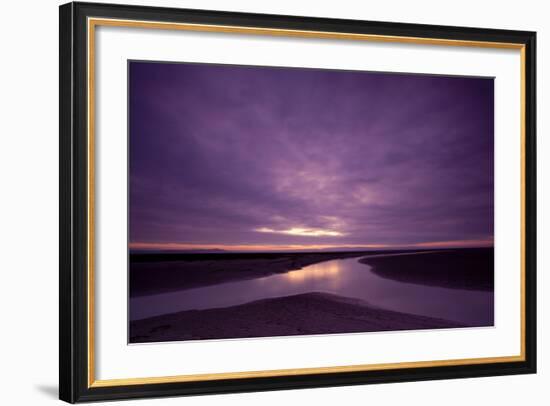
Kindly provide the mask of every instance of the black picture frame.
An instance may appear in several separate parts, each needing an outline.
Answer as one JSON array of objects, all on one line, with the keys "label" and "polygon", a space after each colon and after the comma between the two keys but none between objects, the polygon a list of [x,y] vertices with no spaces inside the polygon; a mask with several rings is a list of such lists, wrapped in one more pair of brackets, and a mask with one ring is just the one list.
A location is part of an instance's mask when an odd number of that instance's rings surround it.
[{"label": "black picture frame", "polygon": [[[536,93],[536,32],[519,31],[332,19],[135,6],[73,2],[60,6],[60,77],[60,99],[59,112],[60,134],[60,216],[59,343],[59,398],[68,402],[77,402],[152,397],[241,392],[442,379],[536,373]],[[345,372],[180,382],[168,382],[107,386],[90,385],[88,344],[89,336],[89,283],[87,272],[89,262],[88,249],[88,220],[87,213],[90,200],[88,189],[87,134],[88,116],[87,97],[87,21],[88,17],[232,26],[400,37],[516,44],[524,49],[524,219],[524,359],[517,361]]]}]

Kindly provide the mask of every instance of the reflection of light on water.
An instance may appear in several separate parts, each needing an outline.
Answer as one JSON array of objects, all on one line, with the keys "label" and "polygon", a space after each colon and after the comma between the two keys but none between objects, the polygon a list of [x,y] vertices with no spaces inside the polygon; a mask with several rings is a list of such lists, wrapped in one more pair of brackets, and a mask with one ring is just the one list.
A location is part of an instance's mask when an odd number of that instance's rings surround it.
[{"label": "reflection of light on water", "polygon": [[131,298],[130,313],[131,320],[194,309],[204,309],[239,305],[257,300],[315,292],[324,292],[346,297],[365,300],[373,305],[391,310],[457,321],[467,324],[472,323],[493,323],[493,292],[473,291],[435,287],[400,282],[380,277],[373,273],[370,266],[358,262],[358,258],[348,258],[323,262],[306,266],[302,269],[280,273],[276,272],[260,278],[239,281],[149,296]]},{"label": "reflection of light on water", "polygon": [[309,280],[328,279],[338,279],[339,275],[341,271],[340,266],[338,261],[327,261],[329,262],[312,265],[305,268],[289,272],[284,275],[286,279],[293,283],[301,283]]}]

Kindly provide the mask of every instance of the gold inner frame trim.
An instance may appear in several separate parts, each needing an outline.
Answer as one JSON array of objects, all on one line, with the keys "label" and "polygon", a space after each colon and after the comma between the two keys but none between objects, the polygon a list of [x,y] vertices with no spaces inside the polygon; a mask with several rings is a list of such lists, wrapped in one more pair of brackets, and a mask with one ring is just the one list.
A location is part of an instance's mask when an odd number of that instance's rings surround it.
[{"label": "gold inner frame trim", "polygon": [[[88,388],[135,385],[252,378],[321,374],[414,368],[519,362],[525,361],[525,179],[525,111],[526,107],[525,90],[525,45],[514,43],[461,40],[333,32],[201,24],[176,23],[99,18],[87,18],[87,36],[88,124],[88,271],[87,275],[88,291]],[[520,311],[520,354],[511,356],[389,363],[272,370],[212,373],[154,377],[95,380],[95,322],[94,309],[95,305],[94,248],[95,234],[94,230],[95,162],[95,32],[96,26],[124,27],[241,34],[326,39],[334,39],[444,46],[474,47],[519,50],[521,70],[520,132],[521,176],[521,224]]]}]

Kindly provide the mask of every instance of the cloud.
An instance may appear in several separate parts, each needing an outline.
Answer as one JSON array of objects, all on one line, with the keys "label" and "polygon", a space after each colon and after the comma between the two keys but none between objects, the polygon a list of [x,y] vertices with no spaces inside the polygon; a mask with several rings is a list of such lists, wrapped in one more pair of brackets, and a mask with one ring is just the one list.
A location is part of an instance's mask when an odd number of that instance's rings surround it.
[{"label": "cloud", "polygon": [[132,62],[130,66],[130,194],[130,241],[137,242],[262,245],[332,244],[336,236],[342,244],[413,244],[428,241],[480,240],[493,233],[493,80],[489,79],[415,75],[209,65]]},{"label": "cloud", "polygon": [[266,227],[262,227],[254,230],[254,231],[262,233],[266,233],[283,234],[296,236],[319,237],[325,236],[336,237],[340,237],[344,235],[343,233],[337,231],[317,229],[306,228],[294,227],[289,229],[283,230],[276,230]]}]

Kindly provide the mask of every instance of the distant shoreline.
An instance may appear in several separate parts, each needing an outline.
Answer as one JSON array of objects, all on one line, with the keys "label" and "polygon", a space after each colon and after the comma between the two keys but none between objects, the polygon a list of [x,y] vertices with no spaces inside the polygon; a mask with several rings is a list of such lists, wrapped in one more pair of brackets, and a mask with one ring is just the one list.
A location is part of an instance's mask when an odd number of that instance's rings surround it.
[{"label": "distant shoreline", "polygon": [[[453,267],[453,278],[460,278],[460,266],[475,267],[480,272],[476,263],[465,261],[470,253],[491,251],[492,264],[492,248],[459,248],[455,249],[394,250],[294,253],[177,253],[133,254],[130,258],[129,273],[130,297],[138,297],[166,293],[236,281],[259,278],[300,269],[307,266],[331,260],[378,255],[377,257],[363,258],[360,262],[372,266],[374,271],[381,277],[422,284],[453,287],[453,281],[438,280],[437,272],[423,256],[414,255],[392,256],[398,254],[431,252],[430,258],[437,258],[438,252],[448,257],[450,252],[457,253],[447,265]],[[467,281],[458,282],[459,288],[486,290],[492,289],[492,265],[488,274],[487,266],[482,269],[482,278],[478,278],[466,269]],[[426,274],[420,273],[420,267],[425,267],[431,271]],[[410,277],[404,275],[405,268]]]},{"label": "distant shoreline", "polygon": [[260,300],[224,308],[184,311],[130,322],[129,343],[139,343],[196,340],[285,336],[386,331],[449,328],[466,327],[451,321],[382,309],[371,305],[363,301],[325,293],[313,292],[304,294]]}]

